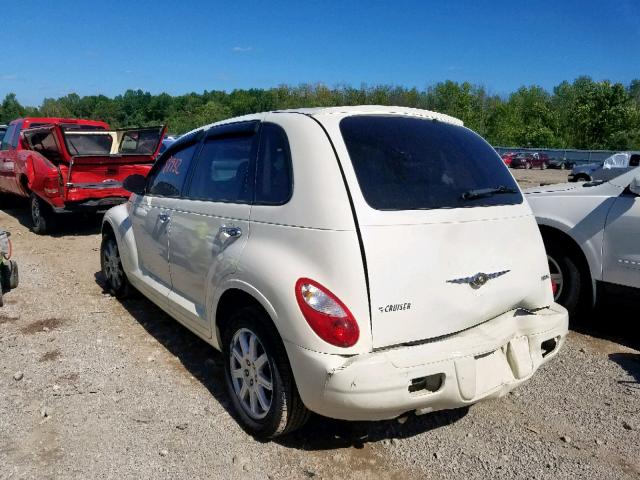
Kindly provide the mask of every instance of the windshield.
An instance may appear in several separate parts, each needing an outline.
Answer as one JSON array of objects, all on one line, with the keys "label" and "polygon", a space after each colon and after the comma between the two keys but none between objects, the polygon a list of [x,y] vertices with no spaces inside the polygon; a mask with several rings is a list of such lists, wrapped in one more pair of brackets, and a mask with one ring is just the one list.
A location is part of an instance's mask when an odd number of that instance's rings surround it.
[{"label": "windshield", "polygon": [[113,143],[113,136],[108,132],[66,131],[64,136],[68,151],[72,155],[109,155],[111,151]]},{"label": "windshield", "polygon": [[402,116],[363,115],[347,117],[341,121],[340,128],[364,198],[371,207],[378,210],[407,210],[449,208],[518,204],[522,202],[522,196],[513,178],[494,149],[478,135],[466,128],[436,121]]}]

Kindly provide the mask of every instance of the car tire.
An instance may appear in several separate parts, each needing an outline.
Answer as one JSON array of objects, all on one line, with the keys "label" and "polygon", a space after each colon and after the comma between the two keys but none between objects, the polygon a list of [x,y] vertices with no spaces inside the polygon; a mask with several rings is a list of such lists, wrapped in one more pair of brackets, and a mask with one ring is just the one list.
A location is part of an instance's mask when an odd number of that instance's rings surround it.
[{"label": "car tire", "polygon": [[30,198],[30,210],[32,222],[32,229],[34,233],[42,235],[50,232],[54,227],[55,220],[53,215],[55,215],[50,206],[34,193],[31,193]]},{"label": "car tire", "polygon": [[587,182],[592,180],[587,176],[585,175],[579,175],[575,177],[574,176],[574,181],[577,182]]},{"label": "car tire", "polygon": [[569,312],[571,317],[583,310],[586,303],[586,299],[587,295],[585,291],[588,287],[585,281],[586,277],[580,269],[580,262],[575,253],[564,244],[545,238],[544,240],[548,258],[552,282],[557,282],[555,275],[559,273],[561,284],[558,293],[554,292],[554,300],[566,308]]},{"label": "car tire", "polygon": [[118,246],[115,238],[113,234],[108,233],[103,235],[100,249],[101,271],[106,283],[106,290],[117,298],[125,298],[131,293],[131,286],[126,275],[123,268]]},{"label": "car tire", "polygon": [[258,438],[272,438],[289,433],[301,427],[307,421],[309,414],[299,395],[284,346],[279,336],[270,325],[271,321],[262,309],[252,306],[247,306],[239,309],[232,313],[222,334],[225,381],[235,415],[242,427],[249,433]]},{"label": "car tire", "polygon": [[9,260],[3,262],[0,266],[0,270],[1,286],[4,291],[9,291],[13,289],[17,288],[19,281],[19,274],[17,262],[13,260]]}]

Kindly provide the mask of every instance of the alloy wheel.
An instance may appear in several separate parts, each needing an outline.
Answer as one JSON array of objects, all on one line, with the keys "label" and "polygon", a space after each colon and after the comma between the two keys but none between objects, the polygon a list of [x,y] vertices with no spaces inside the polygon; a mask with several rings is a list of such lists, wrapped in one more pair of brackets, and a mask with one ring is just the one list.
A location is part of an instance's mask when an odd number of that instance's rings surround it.
[{"label": "alloy wheel", "polygon": [[263,419],[269,412],[273,398],[273,377],[270,362],[267,354],[257,335],[247,328],[237,330],[231,341],[230,350],[230,371],[234,392],[238,399],[243,410],[252,418],[258,420]]},{"label": "alloy wheel", "polygon": [[553,292],[554,297],[554,301],[558,301],[559,298],[562,293],[564,285],[564,280],[562,272],[559,265],[557,261],[551,257],[552,256],[547,255]]},{"label": "alloy wheel", "polygon": [[123,272],[117,246],[113,240],[110,240],[104,245],[103,254],[103,272],[108,282],[112,288],[117,289],[121,286],[123,279],[124,272]]}]

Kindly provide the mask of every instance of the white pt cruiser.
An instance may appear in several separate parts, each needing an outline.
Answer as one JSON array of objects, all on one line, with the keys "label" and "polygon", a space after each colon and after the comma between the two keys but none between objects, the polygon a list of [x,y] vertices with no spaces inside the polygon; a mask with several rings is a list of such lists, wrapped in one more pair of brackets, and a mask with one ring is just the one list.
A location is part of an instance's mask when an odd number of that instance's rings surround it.
[{"label": "white pt cruiser", "polygon": [[147,178],[130,176],[124,186],[134,193],[126,204],[113,208],[104,216],[101,267],[111,292],[120,297],[132,286],[224,354],[227,387],[238,420],[246,430],[258,436],[273,437],[301,427],[311,411],[341,420],[387,420],[411,411],[422,413],[468,405],[480,400],[500,397],[533,375],[537,368],[556,354],[567,334],[567,310],[554,303],[546,254],[536,222],[515,181],[495,151],[483,139],[450,116],[409,108],[369,106],[278,111],[241,117],[203,127],[180,138],[158,160]]}]

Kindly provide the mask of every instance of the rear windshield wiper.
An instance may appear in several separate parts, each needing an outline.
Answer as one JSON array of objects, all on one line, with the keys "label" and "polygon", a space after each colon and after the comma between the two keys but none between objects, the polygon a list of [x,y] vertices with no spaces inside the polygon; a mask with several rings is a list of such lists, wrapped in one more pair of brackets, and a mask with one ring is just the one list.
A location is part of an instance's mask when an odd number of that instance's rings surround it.
[{"label": "rear windshield wiper", "polygon": [[492,196],[496,194],[519,193],[516,189],[510,187],[502,186],[497,186],[499,187],[470,190],[462,194],[461,197],[464,200],[470,200],[479,198]]}]

